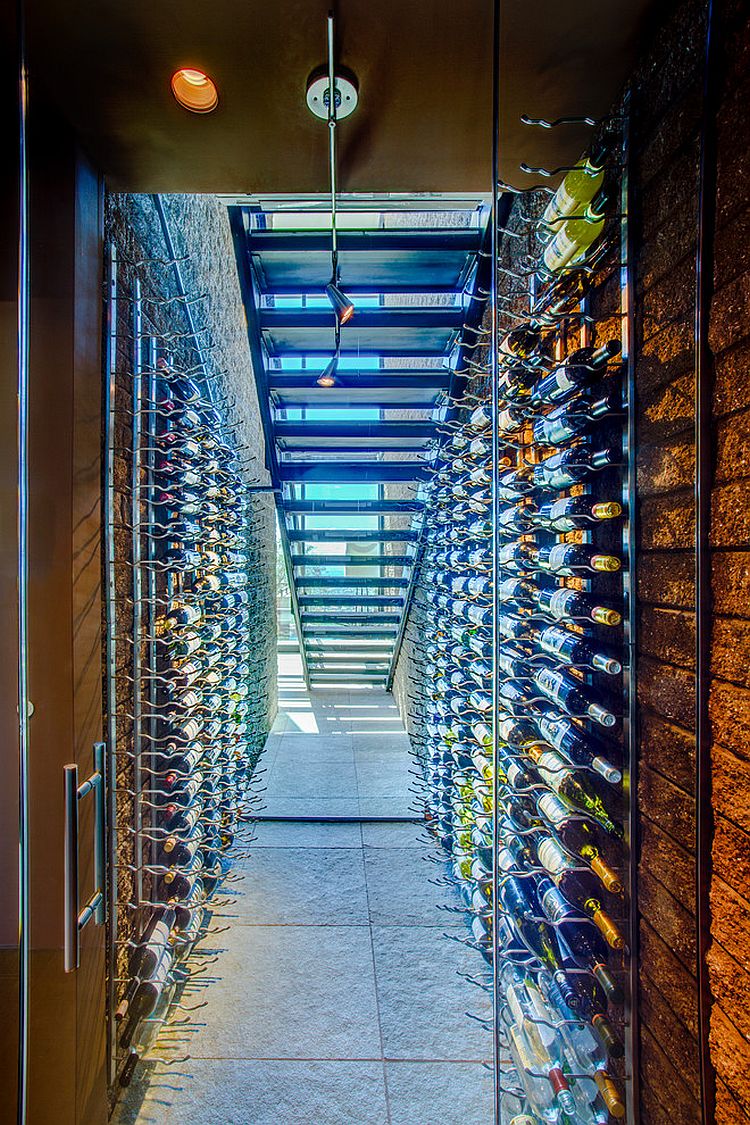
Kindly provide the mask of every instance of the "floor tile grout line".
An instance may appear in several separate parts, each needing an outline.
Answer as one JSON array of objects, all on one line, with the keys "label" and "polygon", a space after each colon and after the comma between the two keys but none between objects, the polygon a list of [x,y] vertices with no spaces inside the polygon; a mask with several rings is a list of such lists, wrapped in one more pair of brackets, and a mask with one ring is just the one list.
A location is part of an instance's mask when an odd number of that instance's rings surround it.
[{"label": "floor tile grout line", "polygon": [[383,1058],[366,1056],[357,1057],[339,1056],[269,1056],[221,1055],[192,1055],[190,1061],[210,1062],[217,1061],[260,1062],[277,1062],[308,1063],[312,1062],[331,1063],[356,1063],[417,1064],[482,1065],[492,1060],[481,1058],[456,1058],[403,1056],[384,1056]]},{"label": "floor tile grout line", "polygon": [[378,1023],[378,1032],[381,1049],[381,1059],[386,1109],[388,1125],[392,1123],[391,1112],[385,1056],[383,1029],[380,1006],[380,997],[378,983],[378,979],[370,904],[369,888],[363,838],[362,857],[363,864],[368,918],[368,932],[372,962],[376,1012]]}]

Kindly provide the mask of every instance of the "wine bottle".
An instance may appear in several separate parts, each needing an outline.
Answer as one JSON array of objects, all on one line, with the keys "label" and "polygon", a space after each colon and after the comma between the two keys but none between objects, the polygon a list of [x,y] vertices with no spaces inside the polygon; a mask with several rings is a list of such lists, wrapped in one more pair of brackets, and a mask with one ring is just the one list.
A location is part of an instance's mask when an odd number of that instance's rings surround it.
[{"label": "wine bottle", "polygon": [[622,778],[621,772],[608,761],[606,746],[589,731],[584,731],[570,716],[561,714],[542,704],[536,703],[534,721],[543,738],[562,754],[575,764],[590,767],[611,784],[617,784]]},{"label": "wine bottle", "polygon": [[558,403],[565,402],[578,391],[588,388],[600,379],[603,371],[614,356],[620,352],[621,346],[619,341],[612,339],[599,348],[587,347],[578,349],[569,355],[564,362],[536,383],[531,392],[531,400],[535,403]]},{"label": "wine bottle", "polygon": [[550,625],[539,631],[535,638],[541,649],[551,655],[559,657],[568,663],[589,666],[608,675],[617,675],[623,670],[619,660],[595,647],[588,638],[572,632],[558,625]]},{"label": "wine bottle", "polygon": [[581,572],[592,571],[612,573],[620,569],[620,560],[614,555],[600,553],[590,544],[558,543],[553,545],[540,547],[535,556],[536,566],[556,575],[567,576],[581,576]]},{"label": "wine bottle", "polygon": [[543,665],[538,668],[533,677],[534,682],[544,695],[574,716],[589,717],[604,727],[613,727],[616,722],[616,717],[598,698],[594,689],[576,679],[561,669]]},{"label": "wine bottle", "polygon": [[536,593],[537,603],[542,612],[558,620],[590,620],[599,624],[613,627],[619,625],[622,620],[621,614],[613,608],[596,604],[589,595],[565,587],[539,589]]},{"label": "wine bottle", "polygon": [[598,522],[614,518],[622,514],[622,506],[617,501],[594,501],[587,495],[564,497],[552,502],[541,505],[539,509],[531,512],[530,522],[546,529],[560,533],[565,533],[589,526]]},{"label": "wine bottle", "polygon": [[605,213],[588,206],[581,217],[571,217],[566,219],[545,249],[543,256],[544,267],[553,274],[576,265],[584,260],[589,250],[603,232],[606,218]]},{"label": "wine bottle", "polygon": [[576,167],[568,171],[543,213],[541,221],[545,226],[553,230],[557,229],[563,221],[572,215],[578,215],[592,202],[602,187],[604,176],[604,152],[600,150],[580,161]]},{"label": "wine bottle", "polygon": [[574,404],[564,401],[544,416],[535,420],[533,430],[534,441],[537,445],[548,446],[561,446],[584,434],[593,422],[615,412],[617,407],[609,396],[590,402],[591,388],[579,388],[579,394]]},{"label": "wine bottle", "polygon": [[573,486],[585,480],[593,473],[613,465],[616,460],[616,454],[610,449],[591,451],[581,446],[571,446],[551,456],[534,467],[534,480],[536,487],[542,489],[546,488],[558,490]]}]

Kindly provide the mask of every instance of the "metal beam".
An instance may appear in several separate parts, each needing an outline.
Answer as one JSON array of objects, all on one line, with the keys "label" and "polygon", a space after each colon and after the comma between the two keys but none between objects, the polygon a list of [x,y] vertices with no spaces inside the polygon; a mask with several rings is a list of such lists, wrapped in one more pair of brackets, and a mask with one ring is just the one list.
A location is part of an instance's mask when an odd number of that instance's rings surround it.
[{"label": "metal beam", "polygon": [[339,607],[357,607],[361,606],[384,607],[401,607],[404,603],[403,597],[378,595],[366,596],[357,596],[339,595],[335,596],[311,595],[301,595],[298,600],[301,607],[324,607],[328,606]]},{"label": "metal beam", "polygon": [[[407,282],[391,282],[377,285],[356,283],[346,285],[346,295],[352,297],[359,295],[365,296],[394,295],[419,295],[434,296],[457,295],[456,285],[435,283],[413,283]],[[321,284],[276,284],[266,287],[261,284],[258,291],[264,296],[321,296]]]},{"label": "metal beam", "polygon": [[319,626],[306,627],[304,639],[306,645],[312,640],[317,641],[331,639],[340,639],[355,640],[364,638],[369,639],[394,639],[397,633],[397,629],[391,628],[372,629],[368,627],[354,631],[350,628],[342,628]]},{"label": "metal beam", "polygon": [[388,513],[421,511],[424,502],[419,500],[407,501],[385,500],[333,500],[282,500],[282,506],[285,512],[298,513]]},{"label": "metal beam", "polygon": [[327,461],[291,461],[281,462],[279,466],[280,480],[287,482],[310,480],[323,482],[354,481],[382,482],[391,481],[413,481],[424,479],[430,475],[430,466],[421,461],[384,461],[380,462],[360,461],[348,462],[333,460]]},{"label": "metal beam", "polygon": [[[339,253],[360,253],[374,252],[379,254],[405,252],[416,253],[431,250],[449,251],[455,253],[474,254],[479,250],[481,233],[477,228],[426,228],[407,230],[380,229],[357,231],[337,231]],[[254,229],[246,233],[246,245],[253,255],[287,255],[305,253],[330,253],[331,239],[330,232],[304,231],[285,231]]]},{"label": "metal beam", "polygon": [[324,566],[384,566],[388,565],[395,566],[410,566],[413,562],[413,556],[374,556],[370,557],[347,555],[292,555],[292,564],[297,567],[305,567],[317,565]]},{"label": "metal beam", "polygon": [[[242,212],[238,209],[231,209],[229,213],[243,303],[245,307],[248,342],[256,385],[265,445],[266,466],[272,478],[274,499],[278,515],[279,536],[290,593],[290,601],[298,636],[301,636],[301,617],[293,580],[294,576],[286,524],[281,507],[281,497],[280,482],[269,390],[266,380],[266,369],[257,317],[257,311],[253,277],[248,256],[245,250],[246,239]],[[309,687],[309,675],[304,651],[301,647],[301,661],[305,682]]]},{"label": "metal beam", "polygon": [[[291,542],[409,542],[417,539],[417,532],[410,530],[385,531],[378,529],[345,529],[333,528],[331,529],[290,529],[288,533]],[[374,560],[379,560],[381,556],[374,556]]]},{"label": "metal beam", "polygon": [[[436,390],[449,389],[451,377],[450,371],[441,367],[429,368],[404,369],[396,368],[381,370],[355,371],[338,368],[336,388],[317,388],[330,391],[352,387],[385,391],[389,389],[427,388]],[[287,370],[283,371],[271,369],[267,375],[268,386],[272,392],[276,391],[315,388],[315,380],[320,372],[316,369]],[[321,355],[321,371],[326,361],[326,357]]]},{"label": "metal beam", "polygon": [[283,421],[276,421],[274,428],[277,439],[294,438],[350,438],[364,441],[383,438],[401,437],[418,438],[432,438],[435,434],[435,425],[429,421],[360,421],[348,422],[324,421]]},{"label": "metal beam", "polygon": [[[361,624],[365,628],[373,624],[380,625],[392,625],[397,629],[401,618],[399,614],[374,613],[364,614],[320,613],[307,613],[302,617],[303,627],[308,624],[318,625],[327,624],[342,626],[356,626]],[[365,635],[358,630],[354,633],[341,633],[345,636]]]},{"label": "metal beam", "polygon": [[298,588],[321,587],[333,588],[337,587],[344,588],[352,587],[375,588],[406,588],[409,581],[405,578],[343,576],[309,576],[297,575],[294,580]]},{"label": "metal beam", "polygon": [[[353,317],[342,329],[342,351],[346,350],[347,334],[355,335],[359,332],[381,330],[385,333],[395,330],[417,330],[425,328],[432,331],[445,331],[450,333],[461,328],[465,317],[464,309],[460,306],[440,305],[434,306],[385,307],[373,309],[367,308],[357,309]],[[266,306],[259,309],[258,318],[261,331],[271,333],[293,331],[331,331],[332,314],[330,309],[312,309],[308,308],[290,309],[270,308]]]}]

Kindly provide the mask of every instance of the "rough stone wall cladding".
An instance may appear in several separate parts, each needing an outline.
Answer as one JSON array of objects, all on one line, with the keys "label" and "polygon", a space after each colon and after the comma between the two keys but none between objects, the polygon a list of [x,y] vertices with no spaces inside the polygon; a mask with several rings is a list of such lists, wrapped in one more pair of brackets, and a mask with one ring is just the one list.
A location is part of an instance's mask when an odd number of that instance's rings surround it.
[{"label": "rough stone wall cladding", "polygon": [[718,122],[718,182],[714,277],[715,293],[711,308],[710,343],[714,359],[714,420],[715,470],[711,517],[714,624],[712,642],[711,716],[714,829],[711,899],[713,919],[709,961],[714,1002],[711,1019],[712,1058],[717,1072],[717,1122],[722,1125],[750,1118],[750,822],[750,498],[750,259],[750,129],[747,112],[750,83],[750,14],[741,0],[724,0],[719,6],[722,86]]},{"label": "rough stone wall cladding", "polygon": [[[188,295],[206,297],[194,307],[195,326],[208,328],[201,340],[210,342],[206,352],[209,368],[228,401],[227,413],[240,422],[235,434],[245,462],[248,485],[271,483],[265,464],[265,447],[253,371],[248,347],[245,318],[226,208],[212,195],[168,195],[162,197],[179,259]],[[107,199],[107,228],[131,257],[165,259],[166,252],[159,222],[150,195],[112,194]],[[275,506],[271,496],[260,493],[253,496],[253,514],[257,538],[263,557],[263,578],[273,596],[276,580]],[[263,644],[275,653],[276,610],[258,616],[257,625]],[[267,674],[267,720],[270,726],[277,710],[275,662]],[[175,294],[172,270],[156,264],[151,268],[151,278],[160,277],[165,297]],[[173,305],[171,331],[185,331],[187,327],[178,305]]]},{"label": "rough stone wall cladding", "polygon": [[694,640],[694,528],[692,490],[694,475],[694,354],[693,337],[699,122],[704,15],[702,2],[679,4],[655,33],[633,78],[632,159],[635,231],[638,541],[637,592],[639,607],[637,662],[640,734],[639,793],[641,847],[639,860],[641,1071],[643,1120],[647,1122],[693,1122],[700,1120],[695,969]]},{"label": "rough stone wall cladding", "polygon": [[[639,664],[641,852],[639,874],[641,926],[641,1069],[644,1121],[690,1123],[699,1119],[695,936],[694,547],[694,319],[697,192],[705,5],[691,2],[678,4],[658,29],[635,77],[633,146],[637,216],[637,338],[639,546]],[[750,659],[747,474],[748,382],[746,374],[748,319],[748,130],[746,116],[750,30],[743,4],[725,0],[717,8],[723,80],[719,118],[718,201],[714,297],[709,340],[715,359],[714,431],[716,475],[712,503],[714,610],[711,705],[715,827],[713,852],[711,980],[714,997],[711,1022],[712,1059],[717,1072],[717,1123],[738,1122],[750,1118],[747,999],[750,995],[749,814],[750,755],[744,735],[750,725]]]}]

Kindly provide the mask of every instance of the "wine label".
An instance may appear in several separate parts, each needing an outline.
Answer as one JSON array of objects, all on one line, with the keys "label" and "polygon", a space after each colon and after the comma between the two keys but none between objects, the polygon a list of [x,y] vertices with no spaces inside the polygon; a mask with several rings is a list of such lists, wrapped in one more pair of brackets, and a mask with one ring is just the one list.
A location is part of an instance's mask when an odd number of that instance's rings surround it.
[{"label": "wine label", "polygon": [[537,800],[538,807],[543,816],[555,827],[565,822],[570,814],[567,808],[554,793],[545,793]]},{"label": "wine label", "polygon": [[575,868],[575,864],[552,837],[548,837],[537,847],[537,855],[542,866],[554,877],[558,876],[569,870]]},{"label": "wine label", "polygon": [[535,680],[541,689],[556,696],[561,692],[565,690],[565,684],[562,673],[554,669],[542,668],[536,673]]},{"label": "wine label", "polygon": [[569,609],[570,603],[576,598],[576,592],[566,588],[561,588],[553,593],[549,601],[549,609],[552,615],[559,619],[569,615]]},{"label": "wine label", "polygon": [[556,544],[549,550],[548,557],[548,564],[550,569],[556,570],[568,565],[568,561],[574,553],[575,549],[575,545],[571,544]]}]

